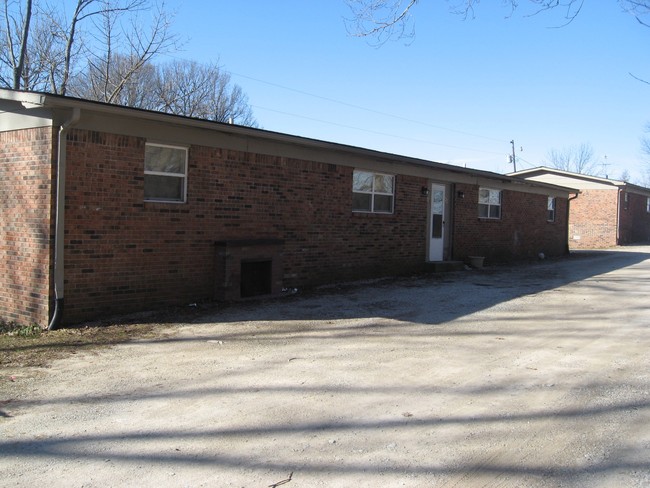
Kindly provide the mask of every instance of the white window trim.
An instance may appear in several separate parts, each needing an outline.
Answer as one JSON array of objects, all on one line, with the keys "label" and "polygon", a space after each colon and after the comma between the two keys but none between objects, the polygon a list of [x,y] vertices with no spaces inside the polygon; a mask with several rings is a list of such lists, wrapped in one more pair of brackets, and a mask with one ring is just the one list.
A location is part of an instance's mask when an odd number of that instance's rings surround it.
[{"label": "white window trim", "polygon": [[[353,193],[371,195],[371,210],[352,209],[353,213],[371,213],[389,215],[394,213],[395,203],[395,175],[360,169],[355,169],[353,173],[357,171],[372,174],[373,176],[373,189],[370,191],[363,191],[355,190],[353,185]],[[393,191],[389,192],[374,191],[374,176],[386,176],[392,178],[392,185]],[[374,197],[376,195],[387,196],[391,196],[391,207],[390,211],[379,211],[375,210]]]},{"label": "white window trim", "polygon": [[183,186],[182,190],[183,194],[183,198],[179,200],[175,199],[151,198],[144,198],[144,202],[159,203],[182,204],[187,203],[187,190],[188,156],[188,148],[183,146],[177,146],[173,145],[149,142],[145,142],[145,153],[146,151],[146,146],[151,146],[169,148],[183,151],[185,160],[184,169],[185,169],[184,173],[175,173],[152,171],[144,170],[144,175],[172,177],[183,178]]},{"label": "white window trim", "polygon": [[[492,188],[484,187],[479,187],[479,198],[478,205],[480,210],[481,205],[486,205],[488,208],[487,216],[481,216],[479,211],[479,218],[482,219],[497,220],[501,220],[502,216],[503,192],[501,189]],[[480,190],[485,190],[497,192],[499,193],[499,204],[481,203],[480,200]],[[490,217],[490,207],[496,207],[499,207],[499,217]]]}]

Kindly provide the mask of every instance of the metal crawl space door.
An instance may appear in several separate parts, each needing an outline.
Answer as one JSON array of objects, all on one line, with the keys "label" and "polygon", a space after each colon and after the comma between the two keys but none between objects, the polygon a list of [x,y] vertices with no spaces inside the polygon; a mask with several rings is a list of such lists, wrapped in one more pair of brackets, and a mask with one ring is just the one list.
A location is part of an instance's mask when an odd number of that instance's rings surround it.
[{"label": "metal crawl space door", "polygon": [[429,247],[429,261],[443,261],[445,226],[444,214],[445,215],[445,185],[432,184],[430,196],[430,224]]}]

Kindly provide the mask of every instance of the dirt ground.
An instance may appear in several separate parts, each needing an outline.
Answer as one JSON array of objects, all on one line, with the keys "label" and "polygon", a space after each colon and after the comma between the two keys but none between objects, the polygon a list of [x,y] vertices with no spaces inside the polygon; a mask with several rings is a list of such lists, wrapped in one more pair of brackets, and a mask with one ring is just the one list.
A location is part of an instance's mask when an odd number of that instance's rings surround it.
[{"label": "dirt ground", "polygon": [[244,304],[191,317],[186,323],[160,325],[160,334],[101,349],[85,351],[52,362],[48,368],[2,368],[0,394],[0,486],[101,487],[109,486],[362,487],[650,487],[650,248],[639,246],[604,252],[582,253],[560,260],[326,288],[312,294]]}]

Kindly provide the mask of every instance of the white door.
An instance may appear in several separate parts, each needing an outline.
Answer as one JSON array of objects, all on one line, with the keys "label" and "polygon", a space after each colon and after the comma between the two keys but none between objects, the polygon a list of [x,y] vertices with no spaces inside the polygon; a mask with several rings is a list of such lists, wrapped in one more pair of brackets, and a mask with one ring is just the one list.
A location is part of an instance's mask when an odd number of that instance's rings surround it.
[{"label": "white door", "polygon": [[430,203],[431,201],[430,214],[429,257],[429,261],[442,261],[444,248],[445,222],[444,218],[445,212],[445,185],[431,184]]}]

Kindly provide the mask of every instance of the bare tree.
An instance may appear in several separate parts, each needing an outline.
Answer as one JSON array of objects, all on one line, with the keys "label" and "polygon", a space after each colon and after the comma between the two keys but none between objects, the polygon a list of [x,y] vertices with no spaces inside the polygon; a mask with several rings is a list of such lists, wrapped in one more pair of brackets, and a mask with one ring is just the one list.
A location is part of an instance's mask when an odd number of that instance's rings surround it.
[{"label": "bare tree", "polygon": [[[414,27],[413,14],[421,0],[344,0],[351,10],[352,16],[347,22],[348,28],[352,35],[375,39],[379,44],[391,39],[411,38],[414,34]],[[527,15],[536,15],[545,11],[557,10],[561,11],[564,18],[564,24],[572,22],[579,14],[586,0],[529,0],[525,3],[530,9]],[[649,25],[643,18],[650,13],[650,0],[617,0],[623,9],[631,14],[642,24]],[[450,11],[465,18],[473,17],[480,0],[448,0],[450,5]],[[520,0],[503,0],[503,5],[512,13],[516,10],[522,8]]]},{"label": "bare tree", "polygon": [[29,8],[17,1],[0,0],[2,7],[0,27],[0,86],[8,88],[38,91],[57,92],[52,87],[56,86],[55,81],[61,77],[63,62],[65,55],[65,45],[61,41],[59,25],[52,22],[52,18],[35,3]]},{"label": "bare tree", "polygon": [[419,0],[345,0],[353,14],[352,19],[348,19],[348,31],[356,36],[374,38],[380,44],[392,38],[412,38],[415,32],[412,20],[411,12]]},{"label": "bare tree", "polygon": [[650,123],[647,123],[645,129],[645,133],[648,135],[644,135],[641,139],[641,150],[644,157],[644,165],[642,177],[643,181],[643,185],[650,188]]},{"label": "bare tree", "polygon": [[[122,83],[124,73],[130,70],[135,65],[136,61],[128,56],[113,55],[113,59],[108,64],[110,67],[108,80],[116,80],[108,82],[110,86],[120,86],[120,90],[115,90],[113,95],[110,99],[110,103],[133,107],[148,109],[155,109],[157,97],[154,89],[157,83],[157,69],[155,65],[149,62],[143,64],[139,69],[135,71]],[[88,76],[87,79],[97,82],[102,80],[106,73],[103,73],[98,76]],[[101,84],[102,94],[107,93],[103,84]],[[87,96],[83,98],[92,98],[92,96]]]},{"label": "bare tree", "polygon": [[[171,33],[171,19],[161,4],[156,9],[153,0],[75,0],[73,13],[67,18],[61,10],[40,0],[0,0],[2,8],[0,27],[0,85],[9,88],[49,92],[106,102],[225,122],[232,121],[242,125],[257,126],[247,98],[240,87],[231,83],[230,75],[214,64],[202,65],[188,61],[177,61],[159,67],[152,63],[155,57],[176,48],[177,37]],[[139,18],[140,14],[148,14],[149,22]]]},{"label": "bare tree", "polygon": [[[70,87],[70,94],[109,103],[122,103],[127,99],[135,95],[132,91],[128,93],[132,85],[131,80],[139,75],[155,56],[168,51],[174,46],[176,39],[170,32],[170,20],[163,10],[158,10],[153,19],[148,31],[142,28],[136,15],[132,16],[130,25],[126,28],[120,18],[122,11],[106,9],[98,13],[94,23],[98,47],[88,54],[88,68],[72,80]],[[141,105],[144,101],[134,101],[134,105]],[[146,78],[147,73],[142,73],[140,78]]]},{"label": "bare tree", "polygon": [[23,18],[22,29],[20,35],[20,45],[17,58],[11,45],[11,56],[14,62],[13,84],[16,89],[19,86],[25,62],[26,53],[28,42],[29,28],[31,20],[32,4],[32,0],[26,0],[25,11]]},{"label": "bare tree", "polygon": [[256,128],[257,124],[247,98],[239,86],[232,83],[230,75],[219,68],[217,64],[200,64],[194,61],[178,60],[157,66],[147,61],[129,76],[125,76],[138,61],[127,55],[112,54],[110,58],[97,63],[92,63],[82,77],[72,85],[71,90],[76,96],[122,105],[221,122],[231,122]]},{"label": "bare tree", "polygon": [[[3,6],[0,33],[0,82],[5,87],[31,90],[36,89],[61,94],[67,94],[69,84],[81,57],[89,55],[111,59],[110,53],[105,54],[112,49],[127,49],[134,64],[123,73],[127,78],[147,61],[171,47],[176,39],[170,32],[170,20],[163,7],[154,10],[153,0],[75,0],[74,10],[69,18],[64,18],[58,5],[51,5],[42,0],[0,0]],[[107,29],[115,30],[118,18],[123,26],[123,16],[131,19],[130,31],[123,30],[110,47],[100,44],[113,32],[107,33]],[[150,24],[133,20],[139,12],[147,12],[156,11]],[[38,42],[30,42],[30,31],[33,26]],[[119,82],[115,88],[119,90]]]},{"label": "bare tree", "polygon": [[4,0],[2,12],[2,25],[0,32],[2,39],[0,61],[4,66],[4,72],[0,73],[0,79],[5,86],[15,89],[19,89],[26,58],[33,4],[31,0],[26,0],[24,5],[8,0]]},{"label": "bare tree", "polygon": [[593,149],[591,145],[583,142],[582,144],[565,147],[561,150],[551,149],[548,154],[549,161],[552,167],[565,171],[583,174],[596,175],[599,162],[595,157]]},{"label": "bare tree", "polygon": [[230,75],[219,68],[217,64],[211,64],[203,65],[192,61],[182,60],[168,63],[159,67],[157,74],[157,81],[154,89],[158,105],[151,108],[165,112],[223,122],[229,121],[242,125],[257,126],[247,97],[238,85],[232,84]]}]

